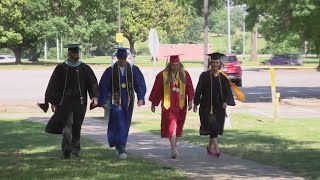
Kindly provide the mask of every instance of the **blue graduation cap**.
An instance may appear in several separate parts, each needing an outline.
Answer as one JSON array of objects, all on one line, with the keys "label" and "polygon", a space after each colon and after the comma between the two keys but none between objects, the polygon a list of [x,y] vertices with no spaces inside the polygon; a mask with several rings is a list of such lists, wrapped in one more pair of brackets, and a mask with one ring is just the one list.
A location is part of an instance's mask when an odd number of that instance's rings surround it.
[{"label": "blue graduation cap", "polygon": [[130,48],[119,47],[114,49],[117,49],[117,51],[115,55],[117,56],[115,57],[126,58],[127,58],[128,55],[127,50]]},{"label": "blue graduation cap", "polygon": [[82,44],[68,44],[63,47],[68,48],[69,51],[75,52],[79,52],[80,48],[78,47]]}]

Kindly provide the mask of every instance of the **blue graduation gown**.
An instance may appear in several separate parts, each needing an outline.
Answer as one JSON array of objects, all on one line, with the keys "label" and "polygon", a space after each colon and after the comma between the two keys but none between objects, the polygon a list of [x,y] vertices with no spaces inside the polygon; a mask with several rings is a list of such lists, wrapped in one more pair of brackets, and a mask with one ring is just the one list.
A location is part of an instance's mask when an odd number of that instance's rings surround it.
[{"label": "blue graduation gown", "polygon": [[[111,104],[107,135],[110,148],[111,147],[123,145],[126,145],[129,130],[131,123],[132,116],[133,110],[128,108],[128,94],[126,88],[121,88],[121,108],[117,105]],[[107,100],[110,96],[112,100],[112,70],[113,66],[106,69],[101,78],[99,85],[100,92],[99,101],[99,105],[107,104]],[[145,81],[143,75],[138,67],[132,64],[133,82],[134,86],[134,90],[136,93],[138,100],[144,100],[146,92],[146,86]],[[125,72],[123,76],[119,69],[120,84],[126,83],[126,77]]]}]

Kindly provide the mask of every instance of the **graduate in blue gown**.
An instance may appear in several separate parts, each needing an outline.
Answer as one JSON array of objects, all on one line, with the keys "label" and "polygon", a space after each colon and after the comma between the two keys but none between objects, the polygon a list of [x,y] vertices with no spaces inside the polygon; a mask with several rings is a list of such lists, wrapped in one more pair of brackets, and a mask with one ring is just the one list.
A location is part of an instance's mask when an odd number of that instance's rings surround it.
[{"label": "graduate in blue gown", "polygon": [[[106,69],[101,78],[99,85],[100,92],[99,101],[99,105],[105,109],[111,104],[109,116],[108,130],[107,134],[108,140],[110,147],[116,147],[119,159],[126,159],[127,155],[125,149],[127,141],[129,129],[130,128],[134,104],[135,96],[135,92],[138,100],[136,105],[141,106],[145,104],[146,85],[145,82],[144,77],[140,70],[137,66],[131,64],[126,61],[127,55],[127,48],[118,48],[116,55],[118,61]],[[106,102],[110,98],[111,103]]]}]

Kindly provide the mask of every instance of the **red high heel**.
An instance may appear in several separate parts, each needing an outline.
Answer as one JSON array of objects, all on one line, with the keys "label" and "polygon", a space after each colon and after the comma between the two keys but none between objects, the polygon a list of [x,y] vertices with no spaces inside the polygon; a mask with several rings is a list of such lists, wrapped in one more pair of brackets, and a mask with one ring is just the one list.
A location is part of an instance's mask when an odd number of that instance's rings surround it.
[{"label": "red high heel", "polygon": [[217,153],[210,151],[209,146],[207,146],[207,147],[207,154],[210,155],[215,155]]},{"label": "red high heel", "polygon": [[213,154],[217,157],[219,157],[222,153],[218,151]]}]

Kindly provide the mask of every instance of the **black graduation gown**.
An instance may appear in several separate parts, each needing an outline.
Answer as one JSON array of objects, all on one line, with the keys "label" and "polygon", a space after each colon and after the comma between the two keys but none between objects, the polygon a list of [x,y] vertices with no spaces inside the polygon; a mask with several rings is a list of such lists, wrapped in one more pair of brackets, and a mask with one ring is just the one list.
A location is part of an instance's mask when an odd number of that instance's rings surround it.
[{"label": "black graduation gown", "polygon": [[[78,115],[78,122],[74,122],[80,124],[81,127],[86,112],[87,100],[87,94],[89,93],[90,98],[97,97],[99,96],[99,90],[97,80],[95,75],[91,68],[87,64],[83,63],[76,67],[69,67],[66,63],[62,63],[57,65],[51,77],[46,90],[45,97],[45,102],[50,104],[56,105],[57,109],[53,116],[49,120],[45,130],[47,133],[58,134],[62,134],[62,130],[65,126],[67,121],[69,111],[75,111]],[[84,98],[81,100],[80,98]]]},{"label": "black graduation gown", "polygon": [[[212,98],[213,112],[216,116],[218,123],[216,128],[215,128],[217,132],[214,133],[222,135],[224,126],[225,116],[226,113],[222,106],[225,101],[229,106],[235,106],[235,103],[232,92],[231,87],[227,78],[221,73],[216,77],[212,76],[212,89],[211,91],[210,75],[211,71],[209,70],[204,72],[200,75],[198,83],[196,89],[194,99],[194,104],[199,105],[200,103],[199,113],[201,125],[199,131],[200,135],[207,135],[211,134],[209,124],[208,118],[210,113],[211,101]],[[220,83],[219,81],[220,78]],[[220,85],[221,82],[221,87]]]}]

